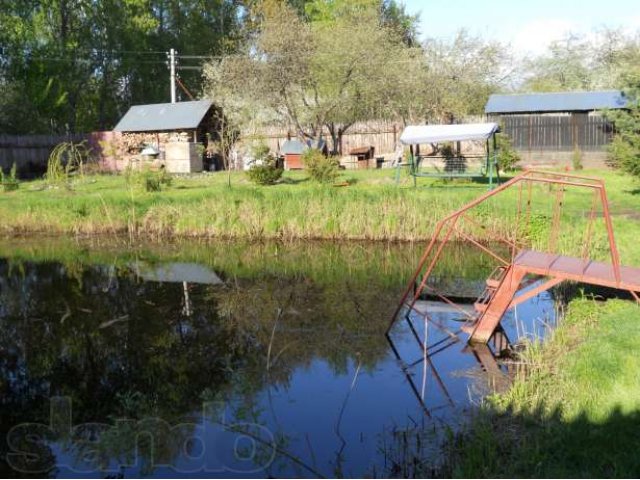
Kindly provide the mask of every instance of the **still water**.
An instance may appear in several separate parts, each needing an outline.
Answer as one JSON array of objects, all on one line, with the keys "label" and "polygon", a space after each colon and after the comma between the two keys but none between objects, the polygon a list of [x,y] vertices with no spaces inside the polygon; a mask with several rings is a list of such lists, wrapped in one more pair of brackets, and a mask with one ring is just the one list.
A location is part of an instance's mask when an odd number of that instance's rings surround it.
[{"label": "still water", "polygon": [[[426,325],[429,344],[435,345],[425,362],[419,345],[404,322],[394,326],[390,343],[384,334],[392,314],[421,253],[423,245],[190,243],[126,246],[96,241],[81,243],[61,239],[42,242],[0,241],[0,474],[5,477],[22,473],[58,477],[232,477],[411,476],[437,467],[443,431],[461,426],[470,410],[493,388],[504,386],[509,368],[484,352],[473,351],[450,335],[460,327],[459,315],[444,308],[435,317],[435,326]],[[460,244],[441,266],[442,289],[477,296],[490,267],[473,251]],[[553,299],[547,293],[521,305],[502,322],[509,340],[543,335],[555,320]],[[416,318],[416,328],[424,333],[424,325]]]}]

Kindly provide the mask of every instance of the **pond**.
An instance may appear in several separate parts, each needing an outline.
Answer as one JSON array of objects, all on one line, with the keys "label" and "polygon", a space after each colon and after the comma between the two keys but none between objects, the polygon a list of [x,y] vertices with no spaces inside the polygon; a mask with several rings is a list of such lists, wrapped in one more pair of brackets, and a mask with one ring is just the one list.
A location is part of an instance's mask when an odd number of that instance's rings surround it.
[{"label": "pond", "polygon": [[[437,462],[442,437],[447,428],[455,430],[484,395],[508,382],[509,367],[490,352],[473,350],[450,335],[459,328],[460,314],[441,304],[427,333],[432,348],[426,362],[407,324],[397,323],[387,341],[385,330],[425,245],[341,243],[267,244],[185,242],[129,246],[106,240],[77,241],[62,239],[35,241],[21,239],[0,241],[0,356],[1,473],[4,478],[20,472],[61,477],[176,477],[311,477],[412,476],[416,459]],[[441,288],[478,292],[490,268],[477,252],[459,244],[442,264]],[[503,321],[507,337],[543,336],[556,318],[553,298],[547,292],[523,304]]]}]

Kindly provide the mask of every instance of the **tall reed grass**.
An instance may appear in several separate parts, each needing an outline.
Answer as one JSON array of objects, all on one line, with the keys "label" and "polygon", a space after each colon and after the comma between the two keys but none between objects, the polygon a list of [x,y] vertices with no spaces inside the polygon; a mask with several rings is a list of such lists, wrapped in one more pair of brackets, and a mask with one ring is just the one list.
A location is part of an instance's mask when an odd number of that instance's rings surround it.
[{"label": "tall reed grass", "polygon": [[[387,171],[349,173],[350,187],[338,187],[313,184],[302,174],[287,174],[280,184],[264,187],[252,186],[243,175],[233,175],[231,189],[226,184],[226,175],[215,174],[176,178],[172,186],[158,193],[129,186],[123,176],[92,175],[74,186],[72,191],[42,181],[28,182],[19,191],[0,194],[0,235],[58,234],[82,236],[95,235],[125,235],[133,239],[182,237],[302,240],[319,239],[352,240],[419,241],[430,239],[437,222],[444,216],[485,192],[486,187],[466,188],[436,184],[434,188],[408,188],[395,185],[392,174]],[[477,240],[490,241],[499,236],[511,236],[524,227],[517,223],[516,192],[506,193],[474,210],[474,219],[483,226],[466,231]],[[568,252],[581,242],[580,232],[586,223],[591,196],[577,195],[565,204],[566,210],[557,247]],[[547,237],[551,213],[548,193],[541,191],[535,197],[536,206],[547,208],[547,214],[540,214],[518,235],[534,246]],[[630,180],[607,172],[611,185],[612,211],[616,212],[616,205],[624,205],[625,211],[635,204],[640,213],[640,202],[635,198]],[[631,241],[638,231],[637,222],[625,222],[623,217],[615,217],[616,225],[625,241]],[[640,260],[640,252],[619,241],[625,262]],[[607,246],[597,239],[592,248],[604,254]]]}]

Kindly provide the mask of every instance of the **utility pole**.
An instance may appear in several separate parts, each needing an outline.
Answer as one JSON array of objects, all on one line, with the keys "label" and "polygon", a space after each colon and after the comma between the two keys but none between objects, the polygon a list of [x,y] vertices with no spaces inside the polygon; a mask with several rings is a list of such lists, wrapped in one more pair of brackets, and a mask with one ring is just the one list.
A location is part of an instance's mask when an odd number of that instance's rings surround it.
[{"label": "utility pole", "polygon": [[171,103],[176,103],[176,54],[178,53],[175,49],[171,48],[169,53],[167,55],[169,59],[170,79],[170,83]]}]

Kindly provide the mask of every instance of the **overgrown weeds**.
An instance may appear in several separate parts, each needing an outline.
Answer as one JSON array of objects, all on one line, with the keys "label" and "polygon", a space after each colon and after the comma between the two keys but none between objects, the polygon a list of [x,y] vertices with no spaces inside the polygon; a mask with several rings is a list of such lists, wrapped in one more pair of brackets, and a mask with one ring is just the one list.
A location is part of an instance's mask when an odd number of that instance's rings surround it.
[{"label": "overgrown weeds", "polygon": [[148,165],[145,165],[140,168],[136,169],[130,167],[125,170],[124,175],[125,179],[130,188],[134,187],[139,187],[148,192],[160,192],[163,188],[171,186],[173,182],[173,177],[163,168],[155,169]]},{"label": "overgrown weeds", "polygon": [[84,176],[84,167],[90,155],[90,150],[87,146],[86,140],[78,143],[70,142],[63,142],[57,145],[50,154],[47,165],[47,170],[45,177],[49,185],[64,185],[67,189],[72,189],[71,179],[74,175],[80,177]]},{"label": "overgrown weeds", "polygon": [[527,364],[526,375],[520,375],[507,393],[491,397],[463,433],[452,438],[445,448],[447,460],[442,476],[483,477],[624,477],[636,475],[640,461],[626,453],[630,445],[637,445],[637,430],[640,425],[640,384],[636,381],[640,361],[635,353],[640,344],[640,327],[637,321],[637,306],[631,302],[619,300],[600,302],[584,297],[572,301],[564,322],[547,342],[527,351],[522,358]]}]

